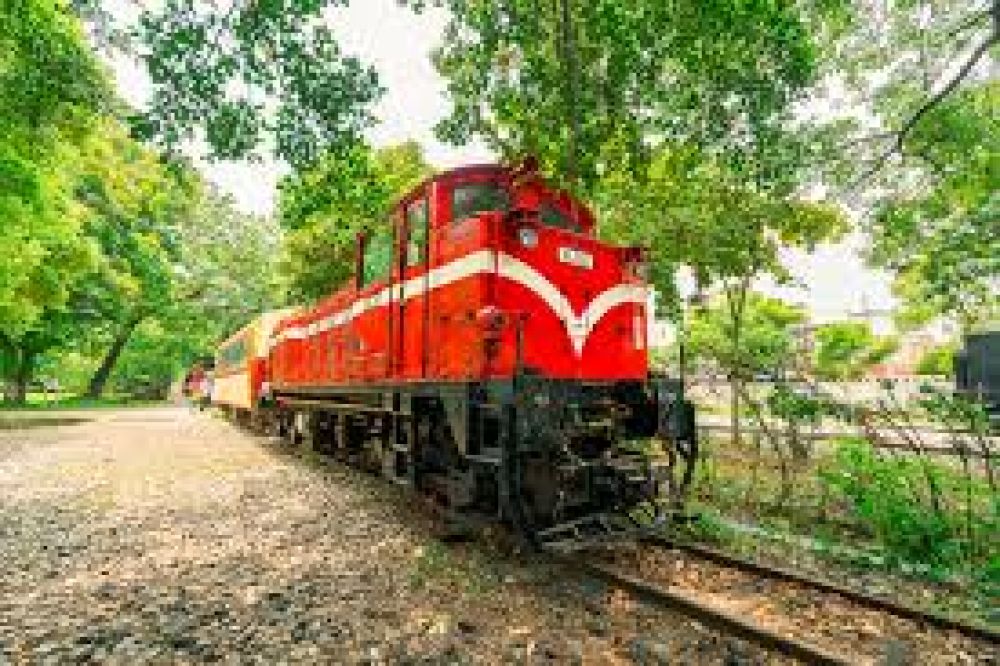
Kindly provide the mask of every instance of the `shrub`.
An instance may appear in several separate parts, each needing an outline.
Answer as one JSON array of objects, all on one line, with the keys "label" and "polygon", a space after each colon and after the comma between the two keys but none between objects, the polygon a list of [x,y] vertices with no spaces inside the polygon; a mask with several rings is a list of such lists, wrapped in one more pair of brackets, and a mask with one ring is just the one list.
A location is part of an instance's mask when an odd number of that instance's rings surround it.
[{"label": "shrub", "polygon": [[983,487],[953,469],[918,456],[881,456],[866,441],[856,438],[844,438],[840,443],[832,462],[820,473],[821,481],[834,493],[838,493],[872,532],[890,560],[900,563],[925,564],[938,573],[954,572],[961,565],[988,554],[979,552],[977,541],[980,532],[989,537],[995,526],[995,504],[983,495]]}]

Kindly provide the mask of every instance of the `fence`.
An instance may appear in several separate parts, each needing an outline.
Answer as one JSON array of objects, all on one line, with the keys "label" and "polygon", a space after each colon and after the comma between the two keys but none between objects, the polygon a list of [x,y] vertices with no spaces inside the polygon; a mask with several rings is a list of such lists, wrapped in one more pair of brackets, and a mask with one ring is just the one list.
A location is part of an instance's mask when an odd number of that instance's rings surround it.
[{"label": "fence", "polygon": [[918,408],[907,410],[888,401],[879,409],[856,409],[854,425],[842,419],[836,428],[814,428],[810,419],[778,417],[768,406],[747,396],[754,425],[746,426],[735,444],[728,426],[713,423],[699,425],[701,447],[691,494],[691,503],[711,517],[711,527],[759,544],[766,537],[770,547],[790,551],[819,551],[935,580],[949,580],[971,588],[998,583],[1000,573],[996,568],[1000,558],[1000,502],[996,479],[1000,457],[1000,442],[959,404],[939,394],[921,401]]}]

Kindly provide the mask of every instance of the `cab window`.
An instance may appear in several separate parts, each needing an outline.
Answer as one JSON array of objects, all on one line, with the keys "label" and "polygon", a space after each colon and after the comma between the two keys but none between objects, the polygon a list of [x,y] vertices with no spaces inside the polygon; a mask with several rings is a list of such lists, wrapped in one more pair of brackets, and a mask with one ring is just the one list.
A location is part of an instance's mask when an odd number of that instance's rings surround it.
[{"label": "cab window", "polygon": [[544,225],[558,228],[578,233],[581,231],[580,226],[568,216],[561,211],[550,204],[543,204],[539,210],[539,217]]},{"label": "cab window", "polygon": [[495,183],[469,183],[455,186],[452,195],[452,203],[453,223],[457,223],[481,213],[494,211],[504,212],[510,209],[510,195],[505,188]]},{"label": "cab window", "polygon": [[406,255],[406,266],[410,267],[422,265],[427,261],[428,214],[426,198],[422,198],[408,205],[406,212],[406,221],[408,229],[408,241]]},{"label": "cab window", "polygon": [[364,242],[362,273],[362,286],[370,284],[389,275],[392,259],[392,237],[385,233],[375,233],[366,238]]}]

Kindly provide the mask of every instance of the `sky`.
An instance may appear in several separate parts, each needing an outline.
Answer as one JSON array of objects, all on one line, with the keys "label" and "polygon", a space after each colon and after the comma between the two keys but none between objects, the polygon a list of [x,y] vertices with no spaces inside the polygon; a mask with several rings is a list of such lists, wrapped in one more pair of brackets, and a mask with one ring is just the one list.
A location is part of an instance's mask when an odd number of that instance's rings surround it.
[{"label": "sky", "polygon": [[[448,16],[444,10],[430,9],[419,15],[398,6],[396,0],[355,0],[350,6],[329,12],[342,49],[376,68],[386,92],[375,111],[380,123],[367,137],[378,147],[413,139],[423,146],[428,162],[442,169],[469,163],[491,161],[494,156],[480,143],[454,147],[439,142],[432,133],[435,123],[447,114],[450,105],[444,82],[434,69],[429,56],[440,40]],[[820,246],[813,254],[789,250],[782,257],[799,287],[782,287],[763,280],[757,289],[806,306],[818,322],[836,319],[862,307],[884,309],[893,306],[889,275],[866,268],[859,254],[864,239],[854,234],[838,244]],[[276,163],[200,163],[200,169],[221,191],[232,195],[241,210],[268,215],[274,208],[277,181],[286,170]],[[149,86],[143,70],[137,63],[120,57],[110,63],[123,98],[140,107],[148,97]]]}]

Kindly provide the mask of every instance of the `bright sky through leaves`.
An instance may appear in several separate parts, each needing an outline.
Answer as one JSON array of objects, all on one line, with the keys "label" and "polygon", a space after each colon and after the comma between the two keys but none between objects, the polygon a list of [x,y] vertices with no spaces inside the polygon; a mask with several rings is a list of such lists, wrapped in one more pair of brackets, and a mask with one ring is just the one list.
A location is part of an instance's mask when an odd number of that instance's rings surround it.
[{"label": "bright sky through leaves", "polygon": [[[431,64],[430,53],[439,44],[447,19],[446,11],[429,9],[418,15],[399,7],[395,0],[367,0],[328,10],[328,18],[344,53],[354,55],[376,68],[386,92],[374,110],[381,123],[367,134],[377,147],[413,140],[423,145],[428,161],[439,168],[494,159],[489,150],[478,143],[457,147],[441,143],[433,134],[434,125],[451,109],[444,83]],[[834,319],[860,307],[886,308],[892,303],[888,279],[883,273],[867,269],[857,253],[860,239],[850,238],[843,243],[819,247],[814,254],[788,250],[783,257],[802,288],[761,283],[760,289],[795,302],[804,302],[818,319]],[[225,192],[232,194],[241,208],[254,213],[271,213],[275,200],[275,183],[287,170],[268,159],[259,165],[237,162],[202,163],[201,170]],[[112,64],[121,95],[132,104],[142,104],[149,96],[149,82],[140,64],[118,57]],[[107,3],[116,14],[129,17],[127,3]]]}]

